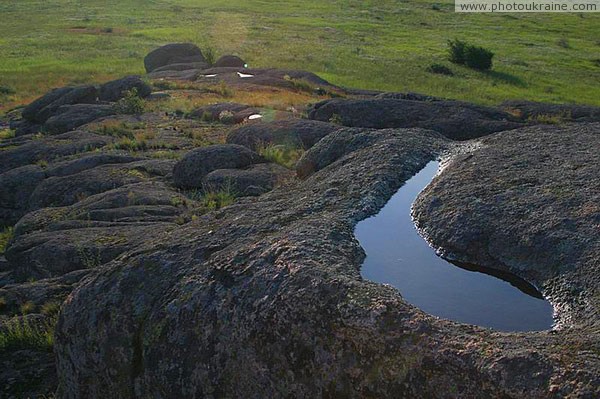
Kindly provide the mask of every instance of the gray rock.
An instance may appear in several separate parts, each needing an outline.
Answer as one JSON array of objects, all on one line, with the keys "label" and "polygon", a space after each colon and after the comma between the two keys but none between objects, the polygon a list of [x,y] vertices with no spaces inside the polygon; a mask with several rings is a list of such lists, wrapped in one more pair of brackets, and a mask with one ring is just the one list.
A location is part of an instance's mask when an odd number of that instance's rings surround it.
[{"label": "gray rock", "polygon": [[0,219],[3,225],[13,225],[25,214],[29,198],[37,186],[46,176],[44,170],[40,167],[36,165],[28,165],[18,168],[12,169],[0,175],[0,210]]},{"label": "gray rock", "polygon": [[257,154],[245,147],[237,145],[211,145],[213,146],[202,147],[189,152],[175,166],[173,170],[173,177],[175,185],[180,188],[201,188],[205,177],[209,173],[218,169],[227,169],[242,168],[262,161],[261,157]]},{"label": "gray rock", "polygon": [[180,71],[199,70],[203,70],[209,68],[209,64],[206,62],[188,62],[186,63],[180,63],[170,64],[157,68],[152,71],[153,74],[156,74],[160,72],[171,71]]},{"label": "gray rock", "polygon": [[66,105],[57,109],[55,115],[49,118],[44,125],[44,129],[51,134],[58,134],[70,131],[100,118],[116,114],[115,110],[111,105],[95,104],[76,104],[74,105]]},{"label": "gray rock", "polygon": [[215,190],[227,189],[237,196],[255,196],[263,194],[271,190],[279,184],[285,181],[294,178],[292,172],[288,169],[276,164],[271,163],[269,164],[259,164],[251,165],[243,169],[218,169],[207,174],[204,180],[203,186]]},{"label": "gray rock", "polygon": [[[579,317],[568,322],[598,322],[600,298],[597,294],[600,284],[600,276],[594,269],[600,260],[600,243],[597,238],[597,228],[600,222],[600,181],[597,168],[600,158],[596,149],[600,147],[600,123],[557,126],[530,127],[497,134],[483,140],[483,145],[471,153],[454,158],[433,183],[424,190],[414,207],[414,216],[419,226],[436,247],[452,259],[507,271],[532,282],[554,301],[569,302],[572,309],[565,317],[573,317],[576,310]],[[567,276],[581,289],[577,302],[584,309],[577,309],[574,302],[566,298],[569,292],[549,287],[550,280]]]},{"label": "gray rock", "polygon": [[434,130],[454,140],[463,140],[475,138],[499,131],[508,130],[523,126],[522,122],[509,113],[497,109],[456,101],[423,101],[383,98],[377,99],[355,100],[333,99],[317,103],[309,112],[309,118],[324,121],[335,121],[349,127],[386,128],[417,127]]},{"label": "gray rock", "polygon": [[98,90],[94,85],[84,86],[60,89],[52,91],[34,102],[24,109],[23,113],[23,117],[35,123],[44,123],[50,118],[59,112],[62,106],[77,104],[91,104],[96,102],[98,95]]},{"label": "gray rock", "polygon": [[139,76],[128,76],[123,78],[108,82],[100,86],[99,91],[99,101],[115,102],[122,98],[125,92],[136,89],[138,96],[142,98],[146,98],[151,94],[152,90],[150,86],[141,80]]},{"label": "gray rock", "polygon": [[341,128],[339,125],[332,124],[324,122],[302,119],[289,119],[264,123],[260,122],[248,124],[231,131],[227,137],[227,143],[234,144],[243,145],[255,151],[263,146],[272,144],[304,149],[309,149],[320,140],[332,132]]},{"label": "gray rock", "polygon": [[225,55],[221,57],[214,63],[213,67],[230,67],[241,68],[245,67],[246,63],[246,62],[239,57],[238,56],[230,55]]},{"label": "gray rock", "polygon": [[191,43],[173,43],[158,48],[149,53],[144,59],[144,64],[146,72],[150,73],[163,66],[173,64],[197,62],[207,62],[200,49],[195,45]]},{"label": "gray rock", "polygon": [[553,104],[536,102],[521,100],[512,100],[501,103],[500,108],[517,115],[524,120],[528,120],[534,123],[541,120],[555,117],[560,121],[576,121],[587,122],[600,121],[600,107],[572,104]]},{"label": "gray rock", "polygon": [[259,114],[259,111],[255,108],[243,104],[233,103],[217,103],[197,108],[190,112],[189,117],[191,118],[202,119],[208,121],[217,121],[228,124],[233,124],[240,123],[252,115]]}]

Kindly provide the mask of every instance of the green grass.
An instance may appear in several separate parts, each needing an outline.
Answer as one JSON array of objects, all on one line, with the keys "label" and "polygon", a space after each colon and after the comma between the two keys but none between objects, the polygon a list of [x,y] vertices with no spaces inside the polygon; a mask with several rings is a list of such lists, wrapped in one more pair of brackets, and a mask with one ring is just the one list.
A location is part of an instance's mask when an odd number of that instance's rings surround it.
[{"label": "green grass", "polygon": [[13,227],[6,227],[1,231],[0,232],[0,255],[4,255],[4,253],[6,249],[8,243],[13,236],[14,235],[14,231]]},{"label": "green grass", "polygon": [[[407,90],[483,103],[492,103],[518,98],[556,102],[574,102],[600,105],[600,66],[597,61],[600,45],[598,34],[600,13],[578,14],[454,14],[452,1],[407,0],[402,2],[395,0],[278,0],[274,1],[254,0],[235,1],[225,0],[88,0],[0,0],[0,86],[12,89],[0,94],[0,111],[32,99],[53,87],[88,82],[99,82],[133,73],[143,73],[143,56],[152,49],[168,42],[192,41],[202,47],[214,49],[216,57],[228,53],[240,55],[253,67],[299,68],[312,71],[336,84],[351,87],[399,91]],[[480,72],[464,67],[454,67],[454,77],[427,73],[427,66],[446,60],[447,39],[457,38],[491,50],[495,53],[493,72]]]},{"label": "green grass", "polygon": [[55,316],[40,325],[24,320],[13,319],[6,322],[0,332],[0,353],[11,350],[20,349],[34,349],[51,351],[54,343],[54,332],[56,321]]},{"label": "green grass", "polygon": [[257,152],[268,161],[275,163],[290,169],[294,168],[297,162],[301,157],[305,151],[302,149],[292,148],[282,145],[271,145],[262,146],[257,149]]}]

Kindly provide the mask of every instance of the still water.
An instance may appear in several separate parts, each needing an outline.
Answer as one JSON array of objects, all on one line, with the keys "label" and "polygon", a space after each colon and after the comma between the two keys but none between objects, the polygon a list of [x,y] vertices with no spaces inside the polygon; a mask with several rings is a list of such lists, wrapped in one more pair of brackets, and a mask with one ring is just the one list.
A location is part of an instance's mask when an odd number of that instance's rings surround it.
[{"label": "still water", "polygon": [[431,162],[402,186],[377,215],[360,222],[356,228],[355,234],[367,255],[361,271],[363,277],[372,281],[389,284],[397,288],[406,301],[435,316],[503,331],[530,331],[545,330],[553,327],[552,307],[533,286],[515,276],[498,274],[500,278],[481,272],[481,268],[470,266],[459,267],[437,256],[435,252],[418,233],[411,217],[411,207],[419,192],[428,185],[437,172],[439,162]]}]

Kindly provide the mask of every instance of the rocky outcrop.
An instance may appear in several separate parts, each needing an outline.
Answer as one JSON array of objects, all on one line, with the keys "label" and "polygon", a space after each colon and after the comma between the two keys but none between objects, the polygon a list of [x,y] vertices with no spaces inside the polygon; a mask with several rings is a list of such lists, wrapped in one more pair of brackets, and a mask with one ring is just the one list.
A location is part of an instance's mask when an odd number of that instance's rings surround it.
[{"label": "rocky outcrop", "polygon": [[89,86],[71,87],[67,87],[54,90],[34,101],[24,109],[22,114],[24,118],[30,121],[38,123],[45,123],[51,117],[56,114],[61,107],[74,104],[92,104],[96,102],[98,95],[98,90],[95,86],[87,85]]},{"label": "rocky outcrop", "polygon": [[259,122],[245,125],[230,132],[227,137],[227,142],[231,144],[243,145],[255,151],[262,147],[270,145],[282,145],[293,148],[309,149],[324,137],[332,132],[342,128],[338,125],[317,121],[302,119],[288,119],[284,120],[276,121],[265,123]]},{"label": "rocky outcrop", "polygon": [[173,178],[174,182],[177,187],[186,189],[197,188],[202,188],[203,181],[207,174],[218,169],[231,169],[242,168],[257,163],[263,162],[262,158],[257,154],[245,147],[237,145],[214,145],[196,149],[186,154],[175,166],[173,170]]},{"label": "rocky outcrop", "polygon": [[161,67],[173,64],[177,64],[199,62],[204,63],[206,60],[200,49],[195,45],[191,43],[174,43],[163,46],[152,51],[144,59],[144,64],[146,72],[150,73]]},{"label": "rocky outcrop", "polygon": [[[470,153],[454,158],[432,184],[426,188],[414,206],[414,214],[416,222],[435,247],[448,257],[462,262],[489,266],[515,274],[537,285],[546,296],[572,309],[558,314],[564,324],[581,323],[598,323],[600,306],[598,291],[600,283],[597,267],[600,261],[600,242],[597,238],[600,224],[600,184],[597,167],[600,157],[594,149],[600,147],[600,123],[557,126],[530,127],[494,135],[483,140],[481,147]],[[556,280],[566,282],[559,285]]]},{"label": "rocky outcrop", "polygon": [[511,114],[497,109],[456,101],[434,101],[410,100],[384,97],[372,99],[358,100],[332,99],[315,104],[309,112],[309,118],[322,121],[332,121],[349,127],[386,128],[397,128],[418,127],[434,130],[454,140],[464,140],[476,138],[495,132],[512,129],[523,126],[522,122]]},{"label": "rocky outcrop", "polygon": [[288,169],[279,165],[271,163],[264,164],[259,164],[251,165],[243,169],[218,169],[207,174],[203,183],[203,187],[207,187],[213,190],[226,190],[237,196],[257,196],[272,190],[276,186],[288,180],[293,180],[293,172]]}]

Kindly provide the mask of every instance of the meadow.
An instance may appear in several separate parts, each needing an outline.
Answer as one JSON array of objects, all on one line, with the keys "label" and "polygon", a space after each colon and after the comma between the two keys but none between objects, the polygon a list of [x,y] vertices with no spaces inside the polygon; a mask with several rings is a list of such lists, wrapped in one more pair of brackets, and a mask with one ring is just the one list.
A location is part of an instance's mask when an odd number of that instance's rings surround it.
[{"label": "meadow", "polygon": [[[320,0],[247,0],[241,1],[203,0],[0,0],[0,114],[27,102],[54,87],[91,82],[101,82],[128,74],[143,74],[143,56],[155,47],[171,42],[193,41],[202,48],[212,48],[218,55],[232,53],[242,56],[252,67],[277,67],[309,70],[336,84],[347,87],[393,91],[412,91],[492,105],[508,99],[525,99],[553,102],[570,102],[600,105],[600,14],[456,14],[453,2],[421,0],[398,1]],[[447,62],[447,40],[457,38],[491,49],[495,54],[493,71],[481,72]],[[431,74],[426,68],[433,63],[444,64],[452,69],[454,76]]]}]

